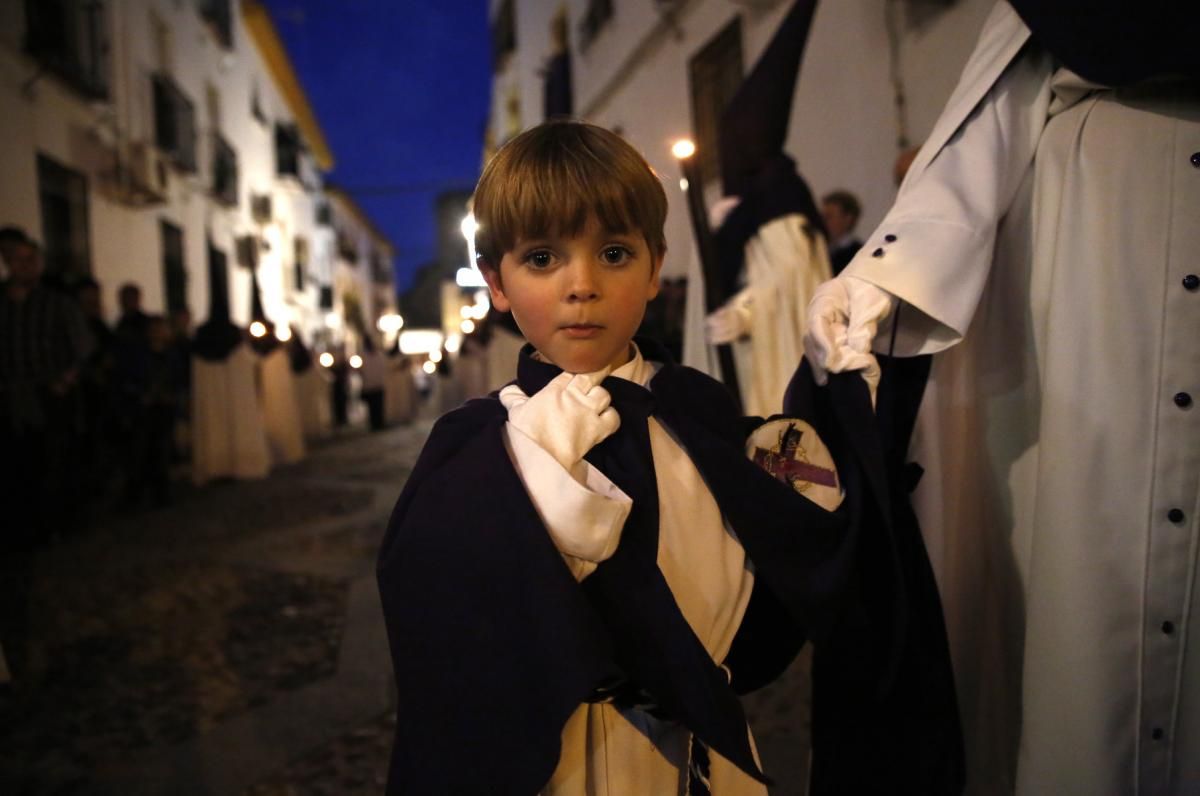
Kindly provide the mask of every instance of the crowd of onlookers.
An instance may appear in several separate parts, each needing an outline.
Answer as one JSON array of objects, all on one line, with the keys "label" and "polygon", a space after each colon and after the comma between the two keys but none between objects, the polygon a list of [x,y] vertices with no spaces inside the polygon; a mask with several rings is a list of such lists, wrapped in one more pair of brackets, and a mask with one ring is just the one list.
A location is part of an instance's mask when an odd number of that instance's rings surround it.
[{"label": "crowd of onlookers", "polygon": [[135,509],[147,499],[159,505],[168,502],[171,462],[183,454],[176,442],[176,429],[186,416],[189,390],[190,319],[184,310],[167,317],[143,312],[139,286],[125,283],[117,292],[121,314],[111,327],[104,318],[102,287],[89,277],[65,286],[43,276],[40,246],[17,227],[0,228],[0,252],[7,274],[0,296],[0,446],[10,528],[4,535],[5,549],[25,549],[84,524],[92,507],[114,504],[123,509]]}]

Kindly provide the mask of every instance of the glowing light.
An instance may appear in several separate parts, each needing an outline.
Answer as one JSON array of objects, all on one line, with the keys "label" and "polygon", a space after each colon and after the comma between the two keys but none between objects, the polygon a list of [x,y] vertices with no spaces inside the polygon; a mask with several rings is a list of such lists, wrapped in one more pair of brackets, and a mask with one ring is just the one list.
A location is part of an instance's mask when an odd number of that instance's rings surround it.
[{"label": "glowing light", "polygon": [[267,333],[267,328],[261,321],[255,321],[250,324],[249,329],[251,335],[256,338],[263,338]]},{"label": "glowing light", "polygon": [[680,190],[686,192],[688,188],[689,184],[687,178],[681,178],[679,182]]},{"label": "glowing light", "polygon": [[468,318],[473,317],[473,305],[464,305],[460,307],[460,316],[463,318]]},{"label": "glowing light", "polygon": [[463,217],[460,227],[463,237],[469,241],[474,240],[478,225],[473,213]]},{"label": "glowing light", "polygon": [[388,333],[394,333],[403,328],[404,320],[401,315],[393,313],[389,313],[381,316],[377,322],[377,327],[381,332]]},{"label": "glowing light", "polygon": [[429,353],[429,359],[431,362],[438,363],[442,361],[443,355],[440,350],[436,350]]},{"label": "glowing light", "polygon": [[362,367],[363,361],[359,355],[355,354],[350,356],[348,360],[349,365],[354,369],[358,369]]},{"label": "glowing light", "polygon": [[276,336],[279,341],[283,342],[287,342],[291,339],[292,335],[290,328],[285,325],[276,325]]},{"label": "glowing light", "polygon": [[399,338],[400,352],[407,355],[425,354],[431,351],[441,349],[443,342],[443,335],[440,331],[427,329],[401,331]]},{"label": "glowing light", "polygon": [[424,372],[431,375],[435,373],[437,367],[436,364],[431,361],[427,361],[423,364],[422,368]]},{"label": "glowing light", "polygon": [[325,325],[331,329],[337,329],[342,327],[342,320],[341,316],[334,312],[326,313],[325,320]]},{"label": "glowing light", "polygon": [[319,363],[324,367],[329,368],[333,366],[335,360],[332,354],[328,352],[322,352],[318,359]]},{"label": "glowing light", "polygon": [[452,334],[447,337],[444,346],[445,350],[449,353],[453,354],[458,352],[461,348],[462,338],[460,334]]},{"label": "glowing light", "polygon": [[674,157],[681,160],[689,158],[695,153],[696,149],[695,145],[690,139],[678,139],[672,146],[671,151]]},{"label": "glowing light", "polygon": [[486,282],[477,267],[464,267],[458,269],[456,273],[456,283],[461,287],[486,287]]},{"label": "glowing light", "polygon": [[461,330],[464,334],[468,334],[472,333],[475,329],[475,324],[473,320],[469,319],[464,319],[460,325]]}]

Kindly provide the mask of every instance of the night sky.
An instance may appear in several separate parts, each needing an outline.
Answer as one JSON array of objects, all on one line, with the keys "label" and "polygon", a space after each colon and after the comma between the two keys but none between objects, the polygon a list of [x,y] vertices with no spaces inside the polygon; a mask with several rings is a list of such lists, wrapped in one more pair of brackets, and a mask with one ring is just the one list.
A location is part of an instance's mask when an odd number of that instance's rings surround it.
[{"label": "night sky", "polygon": [[486,0],[265,0],[336,159],[328,179],[349,191],[396,246],[397,288],[407,289],[415,269],[433,258],[435,251],[434,199],[442,190],[472,189],[478,176],[490,91],[490,55]]}]

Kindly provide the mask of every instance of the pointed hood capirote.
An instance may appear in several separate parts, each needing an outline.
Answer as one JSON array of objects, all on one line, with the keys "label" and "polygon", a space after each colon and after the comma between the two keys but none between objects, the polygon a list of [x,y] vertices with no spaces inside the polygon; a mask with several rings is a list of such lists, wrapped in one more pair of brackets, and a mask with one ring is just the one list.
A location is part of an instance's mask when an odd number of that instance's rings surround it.
[{"label": "pointed hood capirote", "polygon": [[269,354],[279,346],[280,342],[275,334],[275,324],[268,319],[262,304],[261,291],[257,277],[256,267],[251,267],[251,320],[262,323],[266,328],[266,333],[260,337],[251,337],[252,347],[261,355]]},{"label": "pointed hood capirote", "polygon": [[743,264],[745,244],[762,226],[776,218],[795,213],[803,214],[812,228],[825,234],[822,219],[808,185],[798,172],[794,160],[783,151],[801,64],[818,0],[797,0],[787,13],[772,39],[723,112],[719,131],[719,154],[724,195],[740,197],[741,201],[716,232],[723,296],[736,293],[738,276]]},{"label": "pointed hood capirote", "polygon": [[195,355],[209,361],[224,361],[243,339],[243,330],[230,321],[227,264],[226,255],[209,239],[207,243],[209,306],[208,319],[196,329],[192,350]]}]

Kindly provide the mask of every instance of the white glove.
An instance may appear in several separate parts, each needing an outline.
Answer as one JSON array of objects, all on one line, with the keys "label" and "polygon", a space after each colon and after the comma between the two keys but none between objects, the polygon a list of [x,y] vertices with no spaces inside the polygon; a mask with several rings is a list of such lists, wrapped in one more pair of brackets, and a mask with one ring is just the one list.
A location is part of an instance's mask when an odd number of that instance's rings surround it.
[{"label": "white glove", "polygon": [[841,276],[817,286],[808,308],[807,332],[804,337],[805,354],[810,362],[817,384],[825,385],[828,373],[860,370],[868,385],[873,405],[880,376],[879,364],[871,352],[871,345],[880,322],[892,313],[898,301],[893,295],[864,280],[851,276]]},{"label": "white glove", "polygon": [[750,334],[753,302],[748,288],[737,294],[722,306],[705,318],[705,334],[706,342],[711,345],[727,344]]},{"label": "white glove", "polygon": [[608,373],[608,369],[594,373],[584,374],[561,373],[533,396],[528,396],[516,385],[510,385],[500,390],[499,397],[508,412],[508,423],[545,450],[569,472],[592,447],[618,430],[620,418],[616,410],[611,407],[611,395],[599,384]]}]

